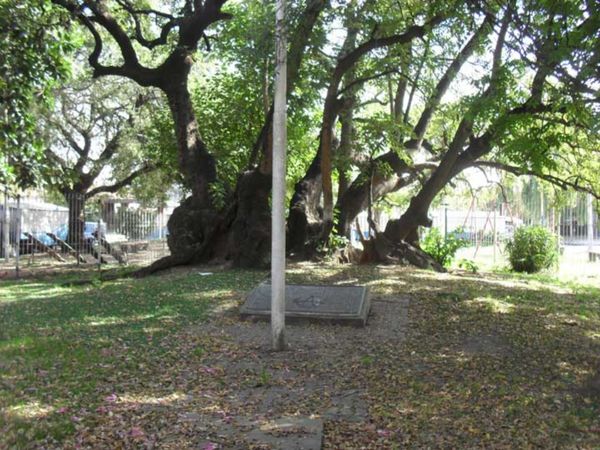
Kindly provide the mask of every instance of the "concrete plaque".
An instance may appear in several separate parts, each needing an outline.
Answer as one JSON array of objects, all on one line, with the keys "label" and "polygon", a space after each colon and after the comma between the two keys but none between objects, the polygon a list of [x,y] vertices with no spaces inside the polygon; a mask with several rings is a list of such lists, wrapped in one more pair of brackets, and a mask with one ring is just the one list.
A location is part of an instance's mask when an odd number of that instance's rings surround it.
[{"label": "concrete plaque", "polygon": [[[309,285],[286,285],[286,318],[296,319],[303,318],[308,319],[327,320],[341,323],[345,322],[363,326],[366,324],[370,308],[370,301],[368,288],[364,286],[331,286]],[[271,298],[271,284],[265,281],[255,288],[248,296],[240,312],[243,317],[256,316],[270,318]]]}]

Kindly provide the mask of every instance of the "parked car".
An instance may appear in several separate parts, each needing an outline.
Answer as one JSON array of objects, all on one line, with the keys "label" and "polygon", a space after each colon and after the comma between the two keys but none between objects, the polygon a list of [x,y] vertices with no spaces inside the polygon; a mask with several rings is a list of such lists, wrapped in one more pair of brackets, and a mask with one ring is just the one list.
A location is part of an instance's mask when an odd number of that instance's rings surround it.
[{"label": "parked car", "polygon": [[[83,231],[84,239],[89,240],[96,239],[97,235],[98,222],[85,222]],[[59,239],[66,241],[68,236],[68,224],[64,224],[59,227],[53,232]],[[106,224],[100,221],[100,231],[103,237],[106,233]]]},{"label": "parked car", "polygon": [[[49,247],[53,248],[58,245],[56,241],[49,236],[47,232],[41,231],[29,231],[25,230],[20,234],[19,245],[20,254],[30,254],[35,249],[26,233],[30,234],[43,244]],[[97,237],[98,222],[85,222],[84,226],[83,235],[85,243],[92,243]],[[52,233],[60,239],[66,242],[68,235],[68,224],[63,224],[54,230]],[[106,224],[100,223],[102,236],[104,236],[106,231]]]}]

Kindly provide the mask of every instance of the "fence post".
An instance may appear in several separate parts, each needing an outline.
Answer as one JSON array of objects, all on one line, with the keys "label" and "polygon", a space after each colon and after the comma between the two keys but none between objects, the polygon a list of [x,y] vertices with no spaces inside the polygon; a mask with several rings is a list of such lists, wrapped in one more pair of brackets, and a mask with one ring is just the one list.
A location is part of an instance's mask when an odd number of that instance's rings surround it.
[{"label": "fence post", "polygon": [[560,252],[561,247],[562,233],[562,228],[561,224],[562,216],[561,211],[559,208],[557,215],[556,223],[557,225],[557,240],[556,238],[557,246],[557,251],[560,259],[562,256]]},{"label": "fence post", "polygon": [[102,257],[101,236],[101,219],[99,218],[97,222],[96,237],[96,250],[98,258],[98,271],[101,272],[102,262]]},{"label": "fence post", "polygon": [[10,261],[9,260],[10,246],[10,235],[9,230],[10,224],[9,219],[8,196],[8,189],[9,188],[5,187],[4,194],[4,203],[2,223],[2,233],[3,255],[6,262]]},{"label": "fence post", "polygon": [[15,254],[15,264],[16,278],[20,278],[20,246],[21,224],[21,208],[20,195],[17,195],[17,199],[16,222],[16,235],[15,240],[16,246],[15,244],[16,249]]},{"label": "fence post", "polygon": [[494,205],[493,218],[493,263],[495,266],[496,260],[496,256],[497,236],[497,222],[496,205]]},{"label": "fence post", "polygon": [[444,238],[446,241],[448,234],[448,204],[446,203],[444,203]]},{"label": "fence post", "polygon": [[593,224],[594,220],[593,201],[592,196],[589,192],[587,195],[587,203],[586,207],[587,211],[587,230],[588,250],[589,252],[588,257],[591,262],[593,257],[592,253],[594,250],[594,228]]}]

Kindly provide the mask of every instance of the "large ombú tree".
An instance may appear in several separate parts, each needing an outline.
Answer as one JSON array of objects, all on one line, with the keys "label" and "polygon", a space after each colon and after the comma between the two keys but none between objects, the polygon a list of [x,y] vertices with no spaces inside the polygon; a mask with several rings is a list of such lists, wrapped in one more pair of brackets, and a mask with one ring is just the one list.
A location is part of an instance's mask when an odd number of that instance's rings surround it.
[{"label": "large omb\u00fa tree", "polygon": [[[51,0],[57,5],[64,7],[92,35],[94,46],[88,59],[95,77],[112,76],[126,77],[145,87],[159,88],[166,96],[175,126],[180,169],[190,187],[195,204],[201,207],[210,207],[209,184],[215,180],[215,162],[200,135],[188,88],[188,79],[199,44],[208,40],[206,33],[210,25],[232,17],[222,10],[225,0],[187,1],[168,12],[147,7],[140,3],[120,0],[114,2],[86,0]],[[105,40],[111,38],[120,52],[118,62],[105,62],[103,52]],[[141,48],[154,53],[151,58],[153,66],[142,64]],[[150,37],[151,29],[160,29],[156,36]]]},{"label": "large omb\u00fa tree", "polygon": [[[404,242],[415,243],[418,227],[432,225],[427,213],[434,199],[454,177],[470,167],[490,167],[519,174],[532,174],[561,187],[589,192],[598,197],[600,193],[597,176],[592,173],[599,163],[594,146],[597,140],[592,118],[597,117],[598,80],[600,75],[598,53],[598,26],[600,19],[598,8],[589,3],[584,10],[568,2],[551,5],[536,2],[514,3],[509,2],[497,11],[497,19],[489,22],[494,28],[493,39],[488,39],[492,48],[488,71],[479,90],[462,108],[462,113],[453,128],[453,133],[445,143],[430,132],[430,140],[441,146],[429,153],[433,163],[420,169],[430,171],[400,218],[390,221],[373,242],[374,259],[385,259],[394,253],[398,254],[397,244]],[[419,118],[407,146],[422,143],[428,124],[453,76],[464,62],[467,51],[481,27],[454,59],[435,87]],[[417,167],[408,165],[403,170],[407,176]],[[511,160],[519,164],[505,164]],[[397,170],[388,172],[397,176]]]},{"label": "large omb\u00fa tree", "polygon": [[[418,227],[431,225],[428,212],[433,200],[456,176],[469,167],[491,167],[516,173],[534,174],[557,185],[599,194],[598,178],[593,174],[599,163],[594,146],[597,141],[593,121],[598,112],[598,7],[589,2],[582,8],[571,2],[547,3],[532,1],[479,6],[470,12],[471,20],[458,12],[449,16],[447,23],[429,30],[422,41],[402,51],[397,71],[384,70],[389,57],[377,56],[378,70],[366,79],[375,80],[391,72],[400,75],[396,95],[388,95],[392,118],[389,129],[411,130],[397,133],[403,139],[387,152],[374,152],[369,164],[362,162],[361,173],[352,184],[340,191],[336,208],[338,212],[337,233],[347,235],[352,222],[358,213],[391,192],[408,187],[417,189],[407,209],[399,219],[393,220],[368,245],[366,258],[388,261],[405,260],[427,266],[433,263],[413,245],[418,239]],[[309,229],[313,233],[298,233],[296,223],[307,224],[308,220],[295,220],[294,203],[290,212],[290,242],[297,238],[295,249],[312,249],[327,242],[330,218],[327,199],[318,191],[300,205],[303,211],[312,211]],[[332,171],[321,162],[322,153],[320,149],[306,175],[324,176]],[[461,89],[470,93],[452,92],[459,100],[441,102],[458,75],[462,75]],[[476,76],[463,70],[467,61],[484,73]],[[412,155],[426,155],[427,160],[417,163]],[[465,40],[458,46],[452,41],[457,35]],[[421,47],[419,59],[414,61],[416,47]],[[439,53],[444,50],[443,56],[429,56],[434,49]],[[367,147],[376,143],[376,139],[361,143]],[[347,89],[343,87],[337,94],[337,101]],[[362,108],[350,105],[356,115]],[[418,90],[420,99],[416,107],[415,94]],[[329,189],[323,180],[322,190]]]},{"label": "large omb\u00fa tree", "polygon": [[[551,5],[540,1],[458,4],[415,2],[398,7],[395,2],[354,1],[330,4],[325,0],[291,2],[287,90],[292,121],[300,112],[314,119],[290,130],[293,140],[302,134],[313,150],[299,157],[293,144],[290,148],[291,165],[295,171],[307,161],[291,195],[288,223],[288,240],[291,251],[307,258],[329,238],[332,228],[345,235],[357,214],[391,192],[408,188],[416,192],[406,212],[377,235],[377,258],[386,260],[402,243],[414,242],[419,227],[429,225],[427,214],[432,201],[451,180],[468,167],[481,166],[533,173],[550,180],[561,180],[571,187],[591,189],[590,183],[559,176],[557,168],[570,168],[559,159],[584,158],[594,141],[589,129],[597,103],[598,33],[598,9],[592,1],[580,8],[568,0]],[[191,194],[174,213],[169,223],[172,256],[153,265],[150,271],[181,263],[220,260],[243,266],[265,265],[269,261],[271,172],[272,86],[266,81],[273,58],[272,47],[263,47],[273,29],[262,26],[260,8],[270,7],[262,1],[228,5],[234,20],[217,32],[229,38],[228,44],[215,40],[208,28],[232,16],[222,10],[225,1],[182,1],[166,12],[125,0],[99,1],[53,0],[70,11],[89,32],[95,45],[89,59],[96,76],[112,75],[129,77],[143,86],[156,87],[165,94],[172,119],[180,171]],[[237,77],[232,95],[223,94],[218,104],[199,95],[194,111],[187,85],[196,50],[204,41],[220,52],[229,44],[225,61],[212,60],[229,79]],[[236,164],[223,165],[221,142],[236,150]],[[108,40],[117,44],[119,58],[113,62],[101,52]],[[557,138],[559,125],[567,136],[580,136],[585,146]],[[386,127],[378,130],[377,121],[389,107],[390,118]],[[336,174],[340,183],[336,200],[333,184]],[[587,173],[594,174],[593,163],[585,162]],[[251,133],[238,132],[251,123]],[[220,81],[207,71],[212,84]],[[257,101],[258,107],[239,107]],[[373,124],[374,133],[363,132]],[[219,123],[221,113],[228,123]],[[382,91],[389,100],[379,99]],[[209,118],[199,123],[196,117]]]}]

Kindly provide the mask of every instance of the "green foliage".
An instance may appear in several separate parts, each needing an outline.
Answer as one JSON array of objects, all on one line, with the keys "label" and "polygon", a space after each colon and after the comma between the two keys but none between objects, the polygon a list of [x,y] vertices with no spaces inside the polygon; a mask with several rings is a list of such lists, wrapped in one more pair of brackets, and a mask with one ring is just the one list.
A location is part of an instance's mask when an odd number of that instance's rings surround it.
[{"label": "green foliage", "polygon": [[217,209],[221,209],[225,207],[228,198],[230,193],[226,188],[224,184],[220,182],[214,182],[209,185],[210,194],[211,196],[211,200]]},{"label": "green foliage", "polygon": [[550,231],[543,227],[539,226],[525,226],[517,229],[514,234],[511,240],[507,243],[506,248],[509,254],[509,261],[511,266],[514,271],[521,272],[534,273],[551,267],[558,262],[558,254],[556,237]]},{"label": "green foliage", "polygon": [[320,245],[317,249],[318,252],[328,257],[332,256],[336,251],[346,248],[349,244],[349,240],[345,236],[341,236],[335,233],[330,233],[330,234],[326,243]]},{"label": "green foliage", "polygon": [[0,99],[0,115],[2,119],[0,127],[0,182],[7,184],[18,184],[22,186],[29,186],[38,182],[41,168],[47,163],[43,156],[43,143],[36,134],[36,123],[35,110],[48,106],[51,101],[51,88],[56,80],[66,77],[70,69],[69,63],[65,57],[73,48],[72,31],[64,26],[65,12],[57,9],[44,0],[14,1],[0,0]]},{"label": "green foliage", "polygon": [[449,267],[458,249],[467,246],[467,241],[457,237],[459,230],[449,233],[445,239],[437,228],[432,228],[426,235],[422,241],[421,248],[444,267]]},{"label": "green foliage", "polygon": [[465,259],[463,258],[458,261],[458,267],[468,271],[472,273],[477,273],[479,270],[479,266],[473,260]]}]

